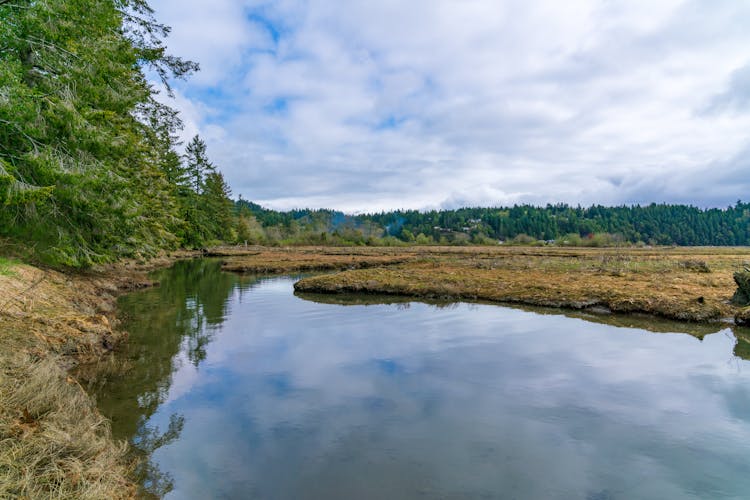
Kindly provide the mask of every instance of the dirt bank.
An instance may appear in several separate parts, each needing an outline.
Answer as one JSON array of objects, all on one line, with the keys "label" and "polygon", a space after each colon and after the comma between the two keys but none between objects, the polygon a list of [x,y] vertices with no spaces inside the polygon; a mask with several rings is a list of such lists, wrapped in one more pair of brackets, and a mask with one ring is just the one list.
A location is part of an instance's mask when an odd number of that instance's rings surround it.
[{"label": "dirt bank", "polygon": [[126,444],[112,441],[108,423],[98,412],[92,400],[68,372],[72,366],[99,358],[113,349],[128,336],[116,328],[116,297],[121,293],[152,285],[146,276],[147,271],[170,264],[175,258],[188,257],[190,252],[152,260],[148,263],[124,262],[83,273],[66,273],[42,269],[3,258],[0,268],[0,401],[4,402],[0,408],[0,498],[133,498],[137,492],[129,477],[129,465],[126,458]]}]

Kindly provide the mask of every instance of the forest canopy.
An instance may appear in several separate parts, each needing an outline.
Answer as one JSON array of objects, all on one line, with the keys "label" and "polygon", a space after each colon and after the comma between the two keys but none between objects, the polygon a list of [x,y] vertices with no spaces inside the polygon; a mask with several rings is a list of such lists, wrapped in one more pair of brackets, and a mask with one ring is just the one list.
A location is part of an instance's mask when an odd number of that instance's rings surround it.
[{"label": "forest canopy", "polygon": [[238,209],[256,225],[255,239],[267,243],[279,238],[288,245],[302,239],[307,243],[324,244],[334,242],[345,244],[486,244],[512,243],[523,244],[541,243],[577,246],[606,246],[628,244],[661,245],[712,245],[721,246],[750,244],[750,204],[739,201],[726,209],[701,209],[693,206],[658,204],[609,207],[597,205],[585,208],[560,204],[541,207],[527,205],[487,208],[482,207],[424,211],[402,210],[352,216],[329,210],[295,210],[284,212],[270,210],[242,199],[237,202]]}]

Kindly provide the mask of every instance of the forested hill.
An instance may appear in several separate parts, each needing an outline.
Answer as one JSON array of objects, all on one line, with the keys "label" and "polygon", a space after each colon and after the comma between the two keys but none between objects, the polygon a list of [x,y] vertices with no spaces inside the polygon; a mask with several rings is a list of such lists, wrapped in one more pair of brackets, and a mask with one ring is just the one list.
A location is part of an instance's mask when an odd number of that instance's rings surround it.
[{"label": "forested hill", "polygon": [[750,203],[739,202],[725,209],[701,209],[693,206],[660,204],[608,207],[596,205],[587,208],[573,207],[562,204],[537,207],[529,205],[495,208],[464,208],[453,210],[427,211],[398,211],[352,216],[330,210],[300,210],[281,212],[265,209],[256,204],[241,200],[237,204],[239,210],[251,215],[267,233],[290,237],[307,232],[310,239],[320,232],[325,232],[340,239],[359,243],[371,241],[375,238],[394,238],[404,242],[431,243],[488,243],[513,240],[520,243],[528,243],[537,240],[573,245],[605,245],[621,243],[639,243],[661,245],[750,245]]}]

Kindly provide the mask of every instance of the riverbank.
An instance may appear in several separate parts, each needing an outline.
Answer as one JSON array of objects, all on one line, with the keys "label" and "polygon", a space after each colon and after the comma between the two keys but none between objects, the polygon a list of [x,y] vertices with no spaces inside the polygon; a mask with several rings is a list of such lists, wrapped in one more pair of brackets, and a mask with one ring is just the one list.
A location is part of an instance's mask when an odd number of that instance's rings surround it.
[{"label": "riverbank", "polygon": [[[576,309],[601,309],[626,313],[645,313],[680,321],[703,322],[730,319],[741,309],[729,302],[736,288],[732,274],[750,261],[750,249],[701,247],[685,248],[610,248],[500,247],[318,248],[267,250],[254,255],[232,256],[225,269],[241,268],[252,271],[254,264],[272,260],[274,251],[287,264],[279,265],[277,271],[294,271],[295,261],[305,261],[307,270],[316,269],[311,263],[317,260],[322,264],[320,269],[329,270],[330,253],[337,255],[342,263],[338,272],[303,279],[294,286],[298,292],[391,294],[418,298],[465,299]],[[344,255],[355,260],[378,257],[384,261],[383,265],[347,270]]]},{"label": "riverbank", "polygon": [[99,414],[93,401],[68,371],[73,366],[95,360],[108,353],[127,338],[127,333],[118,330],[115,311],[118,294],[153,285],[146,276],[149,270],[170,265],[176,258],[189,257],[197,254],[185,252],[143,263],[124,261],[114,265],[100,267],[85,273],[65,273],[36,267],[3,258],[0,267],[0,400],[4,402],[0,407],[0,498],[134,498],[137,489],[129,477],[130,465],[126,456],[127,446],[112,439],[108,422]]},{"label": "riverbank", "polygon": [[[334,272],[303,279],[294,286],[299,292],[388,294],[414,298],[465,299],[559,307],[571,309],[646,313],[684,321],[707,322],[731,318],[739,309],[729,302],[736,288],[731,275],[750,261],[750,248],[585,249],[541,247],[320,247],[266,248],[229,247],[210,250],[209,255],[223,257],[223,270],[246,273],[290,273],[320,269]],[[66,274],[0,258],[0,429],[0,497],[131,498],[136,495],[124,443],[114,442],[108,424],[68,370],[75,365],[101,358],[128,337],[117,329],[116,299],[119,294],[152,285],[145,273],[181,258],[200,256],[196,251],[153,260],[147,263],[123,262],[84,273]]]}]

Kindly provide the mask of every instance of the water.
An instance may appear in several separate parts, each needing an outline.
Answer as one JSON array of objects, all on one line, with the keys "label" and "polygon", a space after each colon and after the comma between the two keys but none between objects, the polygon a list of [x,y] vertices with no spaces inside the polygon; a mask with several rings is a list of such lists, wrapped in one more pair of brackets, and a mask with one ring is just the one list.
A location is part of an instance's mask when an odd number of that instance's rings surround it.
[{"label": "water", "polygon": [[430,304],[383,298],[375,305],[358,297],[295,297],[291,277],[242,277],[220,273],[216,261],[181,262],[158,276],[162,286],[123,297],[120,306],[131,336],[128,348],[118,356],[128,370],[113,366],[92,385],[103,413],[112,419],[115,436],[130,440],[145,458],[139,471],[145,490],[169,498],[350,499],[585,499],[749,498],[750,486],[750,369],[748,332],[627,317],[575,317],[480,304]]}]

